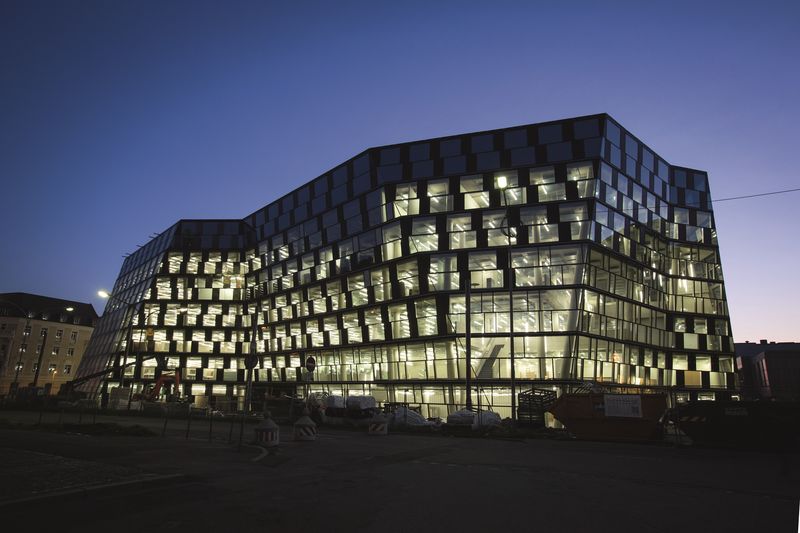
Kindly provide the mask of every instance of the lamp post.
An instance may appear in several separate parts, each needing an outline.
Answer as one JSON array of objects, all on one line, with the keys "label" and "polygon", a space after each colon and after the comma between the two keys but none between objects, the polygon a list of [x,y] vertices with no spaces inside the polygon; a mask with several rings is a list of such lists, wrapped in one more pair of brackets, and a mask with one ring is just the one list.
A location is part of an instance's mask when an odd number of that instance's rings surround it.
[{"label": "lamp post", "polygon": [[465,311],[466,315],[465,328],[465,342],[466,340],[465,355],[466,370],[465,381],[466,403],[466,409],[471,411],[473,406],[472,401],[472,387],[471,376],[472,372],[471,351],[471,271],[468,271],[465,290],[465,298],[466,302]]},{"label": "lamp post", "polygon": [[32,384],[33,387],[36,387],[38,383],[38,379],[41,371],[41,367],[43,358],[43,355],[46,345],[48,333],[46,329],[43,329],[41,339],[37,356],[37,362],[34,371],[34,378]]},{"label": "lamp post", "polygon": [[251,335],[250,350],[248,355],[245,359],[245,364],[247,372],[245,398],[244,413],[248,414],[250,409],[253,375],[254,369],[258,364],[258,334],[259,330],[258,323],[258,318],[260,313],[258,313],[258,304],[254,304],[254,308],[251,314]]},{"label": "lamp post", "polygon": [[504,176],[498,176],[496,179],[497,186],[503,191],[503,202],[506,208],[505,220],[508,228],[507,237],[507,282],[509,302],[509,324],[510,346],[510,375],[511,397],[511,418],[515,423],[517,419],[516,406],[517,400],[516,396],[515,363],[514,315],[513,292],[512,244],[511,217],[510,206],[506,194],[509,186],[508,179]]},{"label": "lamp post", "polygon": [[[130,355],[130,348],[132,337],[133,317],[137,304],[129,301],[117,295],[113,295],[105,290],[99,290],[97,293],[101,298],[108,299],[110,304],[113,299],[117,299],[126,305],[126,312],[129,316],[126,336],[125,337],[126,343],[124,358],[125,356],[125,363]],[[117,365],[120,375],[120,388],[124,387],[124,370],[122,360],[122,354],[117,355]],[[122,340],[121,338],[117,344],[118,349]],[[118,353],[121,350],[117,349]]]},{"label": "lamp post", "polygon": [[[20,374],[22,368],[23,352],[22,347],[25,346],[27,351],[28,340],[30,339],[31,329],[31,313],[20,306],[11,302],[3,301],[3,303],[9,303],[16,306],[25,316],[26,320],[23,332],[23,340],[18,350],[18,359],[15,366],[15,374],[14,379],[10,387],[9,393],[13,392],[15,397],[18,389],[19,374]],[[11,356],[12,350],[9,350],[9,357]]]}]

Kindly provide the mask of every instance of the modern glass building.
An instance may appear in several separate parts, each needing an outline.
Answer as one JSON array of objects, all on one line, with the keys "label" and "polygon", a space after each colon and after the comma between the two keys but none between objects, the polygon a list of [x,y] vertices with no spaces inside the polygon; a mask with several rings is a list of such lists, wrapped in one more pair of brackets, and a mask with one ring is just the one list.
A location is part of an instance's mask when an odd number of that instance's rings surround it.
[{"label": "modern glass building", "polygon": [[[682,398],[727,399],[736,389],[731,334],[707,172],[671,165],[606,114],[551,122],[371,148],[241,220],[181,220],[126,259],[79,372],[83,376],[108,368],[117,370],[87,383],[90,390],[105,391],[122,384],[140,388],[164,372],[181,371],[183,394],[199,405],[228,399],[242,406],[245,393],[245,359],[251,349],[251,334],[256,331],[258,365],[254,373],[254,399],[270,394],[320,391],[340,395],[372,395],[380,402],[420,403],[424,416],[443,416],[468,404],[487,406],[509,417],[515,393],[540,387],[564,392],[589,380],[629,390],[670,390]],[[310,355],[317,361],[312,378],[302,364]]]}]

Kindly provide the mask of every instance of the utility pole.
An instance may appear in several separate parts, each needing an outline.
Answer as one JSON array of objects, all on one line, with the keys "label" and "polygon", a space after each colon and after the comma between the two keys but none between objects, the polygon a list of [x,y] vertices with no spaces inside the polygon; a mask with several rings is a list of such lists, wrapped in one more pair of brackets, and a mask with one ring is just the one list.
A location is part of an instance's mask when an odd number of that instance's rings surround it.
[{"label": "utility pole", "polygon": [[471,313],[471,273],[468,273],[466,283],[466,303],[465,307],[466,319],[465,329],[466,351],[465,355],[466,359],[466,377],[465,381],[466,389],[466,410],[472,410],[472,400],[471,389],[472,385],[471,380],[472,369],[471,364]]},{"label": "utility pole", "polygon": [[244,412],[247,415],[250,411],[250,407],[252,390],[253,372],[255,367],[258,366],[258,311],[258,303],[253,303],[253,312],[250,314],[251,318],[251,333],[250,352],[248,356],[245,360],[247,372],[246,390]]},{"label": "utility pole", "polygon": [[507,196],[508,180],[504,177],[498,177],[498,185],[501,189],[503,193],[503,204],[505,204],[506,210],[505,218],[507,229],[506,235],[507,239],[507,274],[506,278],[509,302],[510,372],[511,402],[511,418],[515,423],[517,420],[517,412],[516,405],[517,401],[516,392],[514,328],[513,279],[512,254],[512,236],[511,211]]},{"label": "utility pole", "polygon": [[32,383],[33,387],[37,387],[38,380],[40,373],[44,350],[45,350],[48,333],[48,329],[44,329],[44,335],[41,336],[41,343],[38,355],[37,362],[35,370],[33,382]]},{"label": "utility pole", "polygon": [[22,347],[25,346],[26,351],[29,344],[31,325],[31,318],[29,312],[25,311],[26,320],[22,336],[22,341],[18,349],[19,356],[15,368],[15,376],[9,392],[13,391],[15,396],[18,388],[19,375],[22,367],[23,355]]}]

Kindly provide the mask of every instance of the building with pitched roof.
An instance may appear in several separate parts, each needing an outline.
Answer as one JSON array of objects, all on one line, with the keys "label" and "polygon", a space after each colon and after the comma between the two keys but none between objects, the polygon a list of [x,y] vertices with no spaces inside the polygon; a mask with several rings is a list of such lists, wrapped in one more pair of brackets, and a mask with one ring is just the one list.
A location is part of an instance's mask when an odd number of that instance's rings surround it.
[{"label": "building with pitched roof", "polygon": [[25,293],[0,293],[0,396],[12,396],[21,388],[31,386],[41,388],[45,394],[55,394],[61,385],[74,377],[90,339],[98,316],[91,304]]}]

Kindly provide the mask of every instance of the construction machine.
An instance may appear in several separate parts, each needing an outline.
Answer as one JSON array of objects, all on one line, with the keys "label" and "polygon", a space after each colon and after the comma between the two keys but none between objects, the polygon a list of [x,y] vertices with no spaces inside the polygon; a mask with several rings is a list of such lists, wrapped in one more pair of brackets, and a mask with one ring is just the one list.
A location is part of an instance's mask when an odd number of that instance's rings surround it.
[{"label": "construction machine", "polygon": [[[64,383],[59,390],[57,398],[61,401],[67,401],[74,402],[87,398],[87,393],[77,390],[77,386],[82,384],[95,378],[102,377],[115,372],[123,373],[127,367],[137,365],[135,360],[124,365],[109,367],[100,371]],[[151,402],[150,398],[158,399],[162,389],[166,385],[168,386],[167,393],[167,401],[176,401],[179,395],[180,375],[178,370],[174,370],[174,375],[167,374],[163,374],[158,378],[149,391],[140,394],[140,399]],[[166,367],[166,357],[159,355],[141,358],[142,361],[155,358],[157,362],[157,367],[162,369]]]},{"label": "construction machine", "polygon": [[123,371],[127,367],[136,364],[134,361],[125,365],[120,369],[117,367],[111,367],[82,377],[74,380],[68,381],[61,385],[57,395],[60,401],[76,401],[84,399],[87,397],[87,393],[77,390],[77,386],[96,378],[104,376],[118,370]]},{"label": "construction machine", "polygon": [[135,394],[132,399],[149,402],[155,402],[159,400],[163,389],[165,392],[167,402],[174,402],[180,400],[179,386],[181,381],[180,376],[180,372],[176,369],[173,374],[163,374],[151,385],[147,387],[140,393]]}]

